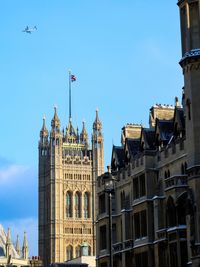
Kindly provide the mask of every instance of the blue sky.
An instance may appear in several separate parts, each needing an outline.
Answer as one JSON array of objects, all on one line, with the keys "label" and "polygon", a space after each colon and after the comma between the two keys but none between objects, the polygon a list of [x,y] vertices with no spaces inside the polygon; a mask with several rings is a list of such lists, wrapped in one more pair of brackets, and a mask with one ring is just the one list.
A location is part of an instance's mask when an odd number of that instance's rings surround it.
[{"label": "blue sky", "polygon": [[[96,108],[99,107],[99,116],[102,121],[105,143],[105,166],[110,163],[112,144],[120,145],[121,127],[127,123],[141,123],[148,127],[149,108],[155,103],[174,104],[174,96],[181,97],[181,91],[183,80],[180,66],[178,65],[181,55],[179,24],[179,11],[175,1],[107,0],[76,0],[72,1],[64,0],[25,1],[1,0],[0,7],[0,30],[1,36],[0,51],[1,125],[0,158],[0,183],[2,191],[0,195],[1,212],[0,221],[6,229],[10,225],[13,230],[13,241],[17,232],[22,233],[26,229],[29,239],[31,255],[37,255],[37,171],[38,159],[37,152],[39,134],[42,124],[42,118],[45,113],[49,129],[53,113],[53,106],[57,105],[62,127],[66,127],[68,120],[68,68],[78,77],[72,88],[72,111],[73,125],[81,128],[82,120],[86,121],[88,132],[90,137]],[[27,25],[32,26],[36,25],[38,30],[32,34],[28,34],[21,32]]]}]

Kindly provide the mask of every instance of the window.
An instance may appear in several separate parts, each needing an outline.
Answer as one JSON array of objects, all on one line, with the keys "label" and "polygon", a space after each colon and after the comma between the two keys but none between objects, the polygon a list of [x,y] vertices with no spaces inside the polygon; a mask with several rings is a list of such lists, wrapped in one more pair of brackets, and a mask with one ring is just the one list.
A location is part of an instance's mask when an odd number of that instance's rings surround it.
[{"label": "window", "polygon": [[138,178],[139,177],[133,179],[133,198],[135,199],[139,198],[139,187]]},{"label": "window", "polygon": [[73,216],[72,207],[72,192],[68,191],[66,195],[66,217],[68,218]]},{"label": "window", "polygon": [[113,244],[117,243],[117,231],[116,224],[112,224],[112,238]]},{"label": "window", "polygon": [[146,214],[146,210],[143,210],[140,214],[141,221],[140,219],[141,227],[141,236],[143,237],[147,236],[147,221]]},{"label": "window", "polygon": [[146,237],[147,235],[147,225],[146,210],[144,210],[140,212],[134,214],[134,225],[135,235],[135,239],[139,239],[143,237]]},{"label": "window", "polygon": [[79,244],[76,248],[76,258],[80,257],[81,255],[81,246]]},{"label": "window", "polygon": [[67,245],[66,251],[66,255],[67,261],[72,259],[73,257],[73,248],[70,244],[68,247]]},{"label": "window", "polygon": [[107,236],[106,225],[102,226],[100,228],[100,250],[106,249],[107,247]]},{"label": "window", "polygon": [[90,207],[89,202],[89,193],[87,192],[85,192],[84,197],[84,218],[89,218],[90,217],[89,210],[89,205]]},{"label": "window", "polygon": [[176,209],[173,198],[170,195],[167,201],[167,223],[168,227],[171,227],[176,226],[176,218],[177,214],[176,213]]},{"label": "window", "polygon": [[99,197],[99,214],[101,214],[105,212],[106,212],[106,207],[105,203],[106,205],[105,198],[105,194],[101,194]]},{"label": "window", "polygon": [[140,217],[139,213],[135,213],[137,214],[134,214],[134,221],[135,235],[135,239],[139,239],[140,237]]},{"label": "window", "polygon": [[125,193],[123,190],[121,193],[121,210],[124,209],[125,209]]},{"label": "window", "polygon": [[135,254],[135,266],[138,267],[144,267],[148,266],[148,253],[146,252],[141,253]]},{"label": "window", "polygon": [[144,174],[142,175],[141,175],[139,179],[140,183],[140,197],[147,195],[146,194],[145,178],[145,174]]},{"label": "window", "polygon": [[133,179],[133,199],[137,199],[146,195],[146,189],[145,178],[145,174],[144,174],[140,175],[140,176]]},{"label": "window", "polygon": [[81,194],[78,192],[76,192],[75,197],[75,216],[76,218],[80,218],[81,216]]}]

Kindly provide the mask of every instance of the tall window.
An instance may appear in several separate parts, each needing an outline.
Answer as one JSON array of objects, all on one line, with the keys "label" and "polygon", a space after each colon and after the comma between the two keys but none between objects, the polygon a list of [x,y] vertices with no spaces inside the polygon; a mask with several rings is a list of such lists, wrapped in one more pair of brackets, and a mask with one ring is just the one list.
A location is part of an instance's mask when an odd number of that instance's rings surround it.
[{"label": "tall window", "polygon": [[80,192],[76,192],[75,197],[75,216],[76,218],[80,218],[81,216],[81,196]]},{"label": "tall window", "polygon": [[106,225],[104,225],[100,227],[100,250],[106,249],[107,247],[107,236]]},{"label": "tall window", "polygon": [[90,217],[89,210],[90,205],[89,204],[89,193],[87,192],[85,192],[84,197],[84,218],[89,218]]},{"label": "tall window", "polygon": [[72,192],[68,191],[66,195],[66,217],[68,217],[68,218],[73,216],[72,207]]},{"label": "tall window", "polygon": [[106,210],[106,204],[105,193],[104,193],[100,195],[99,198],[99,214],[101,214],[105,212]]},{"label": "tall window", "polygon": [[76,248],[76,258],[80,257],[81,255],[81,248],[79,244]]},{"label": "tall window", "polygon": [[144,174],[139,177],[140,185],[140,197],[147,195],[146,194],[145,178],[145,174]]},{"label": "tall window", "polygon": [[66,251],[66,255],[67,261],[72,259],[73,257],[73,248],[70,244],[68,247],[67,245]]},{"label": "tall window", "polygon": [[176,218],[177,214],[176,213],[176,209],[173,198],[170,195],[167,201],[167,223],[168,227],[171,227],[176,226],[177,222]]},{"label": "tall window", "polygon": [[134,225],[135,235],[135,239],[139,239],[143,237],[146,237],[147,235],[147,223],[146,210],[144,210],[140,212],[134,214]]},{"label": "tall window", "polygon": [[144,174],[140,175],[140,176],[133,179],[133,199],[137,199],[146,195],[146,191],[145,178],[145,174]]}]

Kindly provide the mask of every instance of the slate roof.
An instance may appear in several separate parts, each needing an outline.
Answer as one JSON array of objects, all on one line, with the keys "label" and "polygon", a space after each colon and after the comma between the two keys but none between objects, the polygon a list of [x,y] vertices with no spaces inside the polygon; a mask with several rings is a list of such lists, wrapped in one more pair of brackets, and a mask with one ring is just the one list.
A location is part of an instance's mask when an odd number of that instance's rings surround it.
[{"label": "slate roof", "polygon": [[159,132],[161,142],[162,141],[169,141],[173,134],[173,120],[158,120],[157,118],[156,128],[158,128]]},{"label": "slate roof", "polygon": [[127,147],[128,151],[130,156],[134,157],[140,150],[139,147],[140,149],[140,139],[135,139],[127,138],[125,142],[125,147]]},{"label": "slate roof", "polygon": [[[112,155],[111,164],[113,165],[113,163],[118,166],[115,167],[122,168],[124,165],[124,148],[121,146],[114,146],[113,144],[113,148]],[[115,159],[115,163],[113,162]],[[115,166],[111,166],[113,167]]]},{"label": "slate roof", "polygon": [[155,149],[155,131],[154,129],[144,128],[142,129],[142,133],[144,137],[145,149],[146,149],[150,150]]}]

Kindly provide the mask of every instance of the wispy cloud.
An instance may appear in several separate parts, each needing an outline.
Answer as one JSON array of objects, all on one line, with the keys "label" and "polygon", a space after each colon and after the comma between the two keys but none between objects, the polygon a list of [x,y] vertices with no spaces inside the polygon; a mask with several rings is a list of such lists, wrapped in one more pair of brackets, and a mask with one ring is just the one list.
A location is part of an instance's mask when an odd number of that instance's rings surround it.
[{"label": "wispy cloud", "polygon": [[29,168],[27,166],[19,165],[11,164],[13,165],[4,166],[0,167],[0,185],[10,184],[16,181],[17,180],[27,172]]}]

